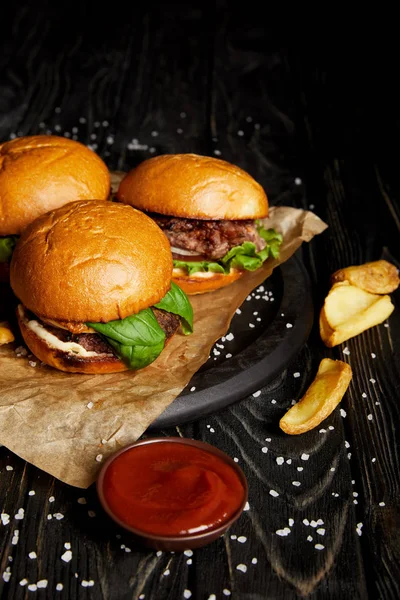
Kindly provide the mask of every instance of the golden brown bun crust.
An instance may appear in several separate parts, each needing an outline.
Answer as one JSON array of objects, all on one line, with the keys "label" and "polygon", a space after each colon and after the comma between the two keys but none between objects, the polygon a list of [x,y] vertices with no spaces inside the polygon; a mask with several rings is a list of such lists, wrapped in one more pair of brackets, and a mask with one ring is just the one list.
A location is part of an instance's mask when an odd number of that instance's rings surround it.
[{"label": "golden brown bun crust", "polygon": [[113,373],[127,370],[128,368],[117,356],[104,356],[84,358],[52,348],[40,337],[25,324],[17,310],[17,318],[21,333],[27,346],[34,355],[41,361],[50,366],[62,371],[91,374],[100,373]]},{"label": "golden brown bun crust", "polygon": [[40,217],[25,229],[16,246],[12,257],[10,271],[10,283],[14,293],[27,308],[40,317],[62,321],[103,322],[124,318],[159,302],[169,289],[173,266],[170,246],[166,237],[152,219],[129,206],[113,202],[83,201],[71,203]]},{"label": "golden brown bun crust", "polygon": [[268,200],[263,188],[248,173],[236,166],[220,159],[192,154],[171,154],[158,156],[144,161],[129,172],[121,182],[117,194],[118,200],[145,211],[185,218],[227,220],[264,218],[268,213]]},{"label": "golden brown bun crust", "polygon": [[107,166],[97,154],[79,142],[64,137],[39,135],[22,137],[0,144],[0,236],[18,234],[32,221],[46,212],[52,210],[72,201],[91,199],[107,200],[110,193],[110,176]]},{"label": "golden brown bun crust", "polygon": [[192,275],[179,275],[173,272],[173,281],[188,295],[192,295],[215,291],[215,290],[231,284],[237,280],[243,275],[244,271],[232,271],[227,274],[219,273],[215,273],[210,277],[204,278],[196,277]]}]

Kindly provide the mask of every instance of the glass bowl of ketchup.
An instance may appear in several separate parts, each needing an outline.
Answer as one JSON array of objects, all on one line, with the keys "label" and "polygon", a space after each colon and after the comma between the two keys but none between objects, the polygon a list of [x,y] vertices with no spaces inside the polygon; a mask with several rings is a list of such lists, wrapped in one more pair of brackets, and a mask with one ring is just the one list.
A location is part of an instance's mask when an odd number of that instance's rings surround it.
[{"label": "glass bowl of ketchup", "polygon": [[140,543],[147,547],[167,551],[181,551],[197,548],[210,543],[225,533],[241,514],[246,504],[248,493],[247,481],[242,470],[226,453],[207,443],[187,438],[171,437],[159,437],[144,439],[121,449],[104,463],[97,480],[97,492],[104,510],[117,524],[134,534]]}]

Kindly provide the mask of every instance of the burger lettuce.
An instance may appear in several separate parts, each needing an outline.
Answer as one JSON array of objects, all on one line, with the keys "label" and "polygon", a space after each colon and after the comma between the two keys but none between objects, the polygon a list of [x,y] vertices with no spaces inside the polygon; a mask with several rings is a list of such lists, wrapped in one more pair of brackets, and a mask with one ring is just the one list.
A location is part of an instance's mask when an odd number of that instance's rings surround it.
[{"label": "burger lettuce", "polygon": [[[140,369],[150,364],[159,356],[165,345],[166,336],[159,324],[151,308],[147,308],[134,315],[129,316],[123,319],[111,321],[107,323],[87,323],[87,325],[103,336],[121,360],[131,369]],[[193,309],[185,293],[175,283],[171,282],[171,288],[160,302],[155,305],[156,308],[172,313],[180,317],[183,333],[187,335],[193,332]]]},{"label": "burger lettuce", "polygon": [[261,223],[257,223],[257,230],[260,236],[266,243],[265,247],[260,251],[257,252],[255,244],[247,241],[240,245],[230,249],[225,256],[218,260],[204,261],[190,261],[174,260],[174,267],[184,270],[190,275],[197,272],[229,273],[232,268],[243,270],[254,271],[261,267],[268,257],[278,258],[279,254],[280,246],[282,242],[282,235],[274,229],[265,229]]},{"label": "burger lettuce", "polygon": [[7,237],[0,237],[0,263],[9,261],[11,257],[18,238],[17,236],[9,236]]}]

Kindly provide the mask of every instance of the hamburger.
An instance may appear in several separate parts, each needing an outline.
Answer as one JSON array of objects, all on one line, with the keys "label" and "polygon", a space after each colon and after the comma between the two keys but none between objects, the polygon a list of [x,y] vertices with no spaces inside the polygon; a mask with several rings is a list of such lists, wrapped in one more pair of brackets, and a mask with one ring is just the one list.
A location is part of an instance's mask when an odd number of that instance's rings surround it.
[{"label": "hamburger", "polygon": [[28,224],[41,215],[72,201],[91,199],[108,200],[110,193],[110,175],[106,165],[98,155],[81,143],[63,137],[39,135],[22,137],[0,144],[0,280],[8,281],[8,266],[17,238]]},{"label": "hamburger", "polygon": [[21,235],[14,250],[10,267],[10,284],[19,303],[17,307],[17,319],[24,341],[33,354],[44,363],[63,371],[86,373],[111,373],[129,369],[138,370],[153,362],[180,327],[185,334],[191,333],[193,320],[192,307],[184,292],[171,281],[173,265],[171,251],[168,241],[157,225],[143,213],[127,205],[93,200],[70,203],[38,218],[27,227]]},{"label": "hamburger", "polygon": [[282,236],[273,229],[266,230],[261,221],[268,213],[269,204],[265,191],[257,181],[242,169],[224,160],[189,153],[160,155],[144,161],[127,173],[121,181],[116,194],[116,200],[144,211],[157,223],[169,240],[174,260],[173,280],[188,294],[198,294],[212,291],[230,284],[237,280],[247,271],[253,271],[261,267],[269,256],[278,257]]}]

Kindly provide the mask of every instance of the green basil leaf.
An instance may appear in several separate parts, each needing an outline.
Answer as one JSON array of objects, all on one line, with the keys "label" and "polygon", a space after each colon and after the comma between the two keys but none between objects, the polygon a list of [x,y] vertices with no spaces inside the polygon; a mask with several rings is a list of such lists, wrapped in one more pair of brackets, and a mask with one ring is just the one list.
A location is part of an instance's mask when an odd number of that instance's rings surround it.
[{"label": "green basil leaf", "polygon": [[124,345],[110,338],[107,338],[108,343],[112,346],[115,352],[128,367],[132,369],[140,369],[145,367],[152,363],[157,358],[164,348],[164,341],[161,342],[152,346],[136,345]]},{"label": "green basil leaf", "polygon": [[193,332],[193,308],[187,296],[179,286],[173,282],[171,282],[171,288],[159,303],[155,304],[155,307],[163,310],[167,312],[172,313],[181,317],[182,332],[187,335]]},{"label": "green basil leaf", "polygon": [[11,257],[18,238],[17,236],[9,236],[7,237],[0,237],[0,262],[7,262]]},{"label": "green basil leaf", "polygon": [[151,309],[149,308],[143,310],[136,314],[132,315],[120,320],[116,320],[105,323],[87,323],[87,325],[106,337],[127,346],[133,346],[137,345],[144,346],[153,346],[165,342],[165,334],[159,324]]}]

